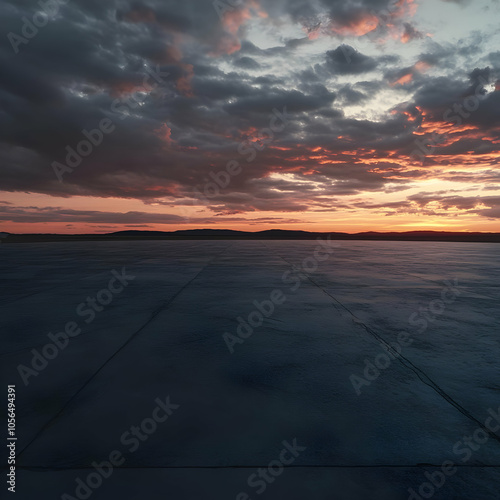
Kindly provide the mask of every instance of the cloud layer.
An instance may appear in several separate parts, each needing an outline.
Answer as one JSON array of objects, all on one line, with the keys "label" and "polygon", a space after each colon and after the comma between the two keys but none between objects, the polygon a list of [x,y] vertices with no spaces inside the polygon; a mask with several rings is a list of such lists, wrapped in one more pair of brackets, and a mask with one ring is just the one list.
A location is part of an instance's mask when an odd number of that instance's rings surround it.
[{"label": "cloud layer", "polygon": [[[19,223],[42,220],[123,224],[182,224],[186,219],[203,224],[234,221],[234,213],[249,221],[282,212],[284,221],[296,220],[297,214],[368,211],[373,214],[470,215],[487,220],[500,219],[498,162],[500,146],[500,55],[484,32],[474,30],[459,40],[436,39],[416,14],[426,6],[413,0],[314,0],[245,0],[231,2],[95,0],[47,1],[48,19],[37,1],[4,0],[0,7],[0,187],[6,193],[20,193],[19,206],[3,205],[0,219]],[[71,209],[72,197],[141,200],[146,211],[117,211],[116,215]],[[25,192],[67,199],[67,207],[27,209]],[[462,16],[468,7],[464,2],[442,3]],[[154,206],[165,209],[162,214],[147,211]],[[427,195],[428,187],[433,181],[437,187]]]}]

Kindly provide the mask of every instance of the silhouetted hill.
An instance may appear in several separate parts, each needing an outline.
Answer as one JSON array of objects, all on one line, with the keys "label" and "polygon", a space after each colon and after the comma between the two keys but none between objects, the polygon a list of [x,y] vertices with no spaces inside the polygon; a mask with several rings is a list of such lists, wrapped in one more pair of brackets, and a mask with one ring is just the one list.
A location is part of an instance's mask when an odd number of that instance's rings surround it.
[{"label": "silhouetted hill", "polygon": [[402,241],[485,242],[500,243],[500,233],[460,232],[431,231],[389,232],[384,233],[374,232],[364,232],[353,234],[336,232],[326,233],[275,229],[256,232],[250,232],[220,229],[195,229],[193,230],[182,230],[170,232],[130,230],[104,234],[84,234],[76,235],[54,234],[12,234],[4,233],[1,243],[45,242],[98,241],[126,240],[130,241],[147,240],[184,240],[193,239],[206,240],[229,239],[254,240],[307,240],[329,237],[336,240]]}]

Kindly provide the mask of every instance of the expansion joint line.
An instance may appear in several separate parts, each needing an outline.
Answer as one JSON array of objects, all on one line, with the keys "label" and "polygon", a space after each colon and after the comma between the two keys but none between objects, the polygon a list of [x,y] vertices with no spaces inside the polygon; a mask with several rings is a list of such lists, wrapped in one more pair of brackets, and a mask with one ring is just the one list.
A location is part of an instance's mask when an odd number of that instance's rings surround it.
[{"label": "expansion joint line", "polygon": [[[467,418],[475,423],[490,436],[498,442],[500,442],[500,437],[494,432],[489,429],[466,409],[463,407],[448,394],[433,380],[422,370],[415,365],[406,357],[397,351],[381,336],[366,324],[359,318],[346,306],[312,279],[310,276],[307,276],[308,281],[321,290],[325,294],[346,311],[354,320],[358,324],[359,324],[372,336],[404,366],[416,374],[416,375],[423,383],[431,388],[450,404],[454,407]],[[276,253],[276,255],[289,265],[292,266],[293,264],[283,257]]]},{"label": "expansion joint line", "polygon": [[169,299],[152,312],[149,319],[137,330],[131,334],[125,342],[109,357],[104,362],[82,385],[54,416],[48,420],[20,452],[17,456],[18,460],[24,453],[39,437],[46,429],[50,427],[78,396],[96,377],[115,357],[143,331],[161,312],[165,311],[184,290],[210,265],[226,251],[232,245],[228,245],[224,249],[209,260],[198,273],[186,283]]}]

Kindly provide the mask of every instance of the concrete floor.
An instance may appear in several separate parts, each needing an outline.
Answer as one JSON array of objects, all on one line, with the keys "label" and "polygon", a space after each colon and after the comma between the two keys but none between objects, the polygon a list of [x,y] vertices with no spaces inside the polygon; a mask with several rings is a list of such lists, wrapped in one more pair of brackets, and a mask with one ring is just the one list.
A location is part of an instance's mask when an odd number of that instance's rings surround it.
[{"label": "concrete floor", "polygon": [[[467,243],[331,242],[318,253],[318,241],[254,241],[159,241],[0,245],[2,382],[16,385],[17,423],[17,498],[46,500],[59,498],[124,499],[310,499],[383,500],[421,498],[479,500],[500,498],[500,431],[485,433],[489,416],[500,413],[498,245]],[[122,463],[97,477],[92,464],[110,460],[110,455],[124,459]],[[269,308],[261,326],[238,328],[241,320],[260,322],[256,302]],[[91,314],[86,297],[101,299]],[[65,347],[50,348],[49,332]],[[115,274],[134,276],[122,287]],[[66,341],[58,332],[82,330]],[[163,414],[156,398],[165,403],[169,395],[171,404]],[[167,421],[155,422],[153,416],[169,414]],[[142,427],[134,440],[132,426]],[[282,452],[295,443],[295,451]]]}]

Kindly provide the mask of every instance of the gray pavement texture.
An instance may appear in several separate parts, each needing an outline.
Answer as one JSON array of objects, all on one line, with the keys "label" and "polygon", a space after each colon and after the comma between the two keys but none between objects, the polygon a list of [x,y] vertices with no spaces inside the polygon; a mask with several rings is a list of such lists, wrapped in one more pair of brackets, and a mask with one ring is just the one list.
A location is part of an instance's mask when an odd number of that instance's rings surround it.
[{"label": "gray pavement texture", "polygon": [[141,242],[90,242],[0,245],[0,321],[3,388],[16,384],[16,499],[89,499],[247,500],[251,499],[374,500],[424,499],[488,500],[500,498],[499,246],[475,243],[264,241],[145,241]]}]

